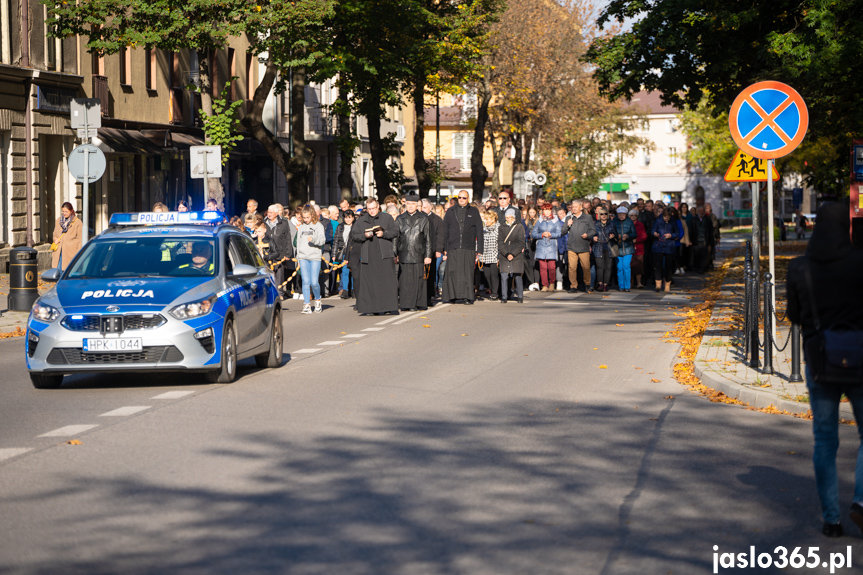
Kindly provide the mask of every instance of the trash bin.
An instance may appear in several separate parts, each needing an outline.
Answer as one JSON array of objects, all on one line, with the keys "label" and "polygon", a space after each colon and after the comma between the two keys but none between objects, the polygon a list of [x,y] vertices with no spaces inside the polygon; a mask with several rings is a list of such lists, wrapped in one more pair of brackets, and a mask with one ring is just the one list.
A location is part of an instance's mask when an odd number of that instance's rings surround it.
[{"label": "trash bin", "polygon": [[37,288],[38,280],[38,269],[37,250],[27,247],[18,247],[10,250],[10,292],[8,298],[8,308],[12,311],[29,311],[39,296]]}]

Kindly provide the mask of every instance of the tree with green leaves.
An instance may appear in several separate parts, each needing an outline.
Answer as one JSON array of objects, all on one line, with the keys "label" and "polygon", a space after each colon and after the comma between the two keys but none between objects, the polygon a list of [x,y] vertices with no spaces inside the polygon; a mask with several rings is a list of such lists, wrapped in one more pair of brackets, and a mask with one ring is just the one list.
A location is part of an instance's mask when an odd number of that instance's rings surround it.
[{"label": "tree with green leaves", "polygon": [[212,113],[208,114],[203,110],[198,110],[203,119],[203,128],[207,142],[211,145],[217,145],[221,147],[221,160],[223,166],[228,163],[231,153],[239,142],[243,140],[243,136],[237,133],[239,125],[238,111],[243,102],[242,100],[230,101],[230,86],[238,77],[232,77],[225,85],[220,94],[219,98],[212,100]]},{"label": "tree with green leaves", "polygon": [[706,94],[708,104],[718,113],[729,109],[735,97],[747,86],[758,81],[773,80],[785,82],[801,93],[809,108],[810,122],[807,140],[816,145],[813,149],[803,146],[793,153],[806,174],[835,189],[847,189],[847,176],[831,186],[828,179],[816,175],[803,155],[806,150],[831,150],[833,169],[825,169],[823,173],[843,174],[851,138],[863,137],[863,109],[853,88],[863,73],[863,25],[859,0],[758,0],[743,2],[736,0],[658,0],[654,2],[639,0],[611,0],[601,16],[599,23],[632,21],[630,31],[596,38],[585,58],[595,67],[595,76],[602,90],[613,99],[626,99],[641,90],[662,92],[664,102],[696,108]]},{"label": "tree with green leaves", "polygon": [[[346,193],[348,181],[345,165],[352,143],[358,142],[356,134],[348,132],[350,113],[366,118],[376,192],[380,199],[398,189],[400,181],[392,180],[399,170],[388,160],[399,156],[394,147],[387,144],[389,135],[380,133],[387,109],[402,105],[407,95],[414,96],[418,122],[414,137],[418,158],[422,160],[423,104],[425,95],[431,89],[447,90],[463,80],[472,60],[477,58],[482,39],[481,27],[487,5],[495,4],[498,0],[340,0],[328,22],[328,27],[333,33],[331,42],[326,49],[327,56],[314,72],[313,79],[319,81],[336,77],[339,95],[331,109],[338,118],[340,150],[343,167],[339,177],[342,194]],[[427,196],[428,184],[424,161],[419,167],[418,178]]]},{"label": "tree with green leaves", "polygon": [[[330,33],[323,22],[330,15],[337,0],[269,0],[258,3],[235,0],[92,0],[77,3],[60,0],[44,0],[49,12],[48,26],[52,36],[63,37],[78,35],[87,38],[87,50],[100,55],[116,54],[123,48],[156,48],[169,51],[192,50],[198,54],[202,108],[207,116],[213,115],[210,54],[226,47],[230,37],[246,35],[251,43],[251,51],[266,62],[266,70],[254,94],[251,112],[243,119],[243,123],[265,148],[288,179],[293,203],[304,202],[308,196],[308,177],[313,161],[312,150],[305,145],[303,113],[306,70],[315,65],[323,53],[320,48],[328,39]],[[280,71],[293,69],[292,99],[294,114],[291,118],[294,154],[290,155],[282,148],[277,139],[262,122],[263,107],[273,88],[284,89],[285,79]]]}]

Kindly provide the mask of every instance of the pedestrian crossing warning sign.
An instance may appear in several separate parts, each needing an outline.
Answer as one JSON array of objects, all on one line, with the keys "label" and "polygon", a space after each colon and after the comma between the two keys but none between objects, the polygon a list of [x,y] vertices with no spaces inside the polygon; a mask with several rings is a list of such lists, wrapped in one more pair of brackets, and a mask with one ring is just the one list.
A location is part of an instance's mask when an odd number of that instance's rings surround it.
[{"label": "pedestrian crossing warning sign", "polygon": [[[724,178],[726,182],[767,182],[767,160],[752,157],[738,149],[738,150],[726,173]],[[774,181],[779,181],[779,175],[774,165],[772,169],[772,176]]]}]

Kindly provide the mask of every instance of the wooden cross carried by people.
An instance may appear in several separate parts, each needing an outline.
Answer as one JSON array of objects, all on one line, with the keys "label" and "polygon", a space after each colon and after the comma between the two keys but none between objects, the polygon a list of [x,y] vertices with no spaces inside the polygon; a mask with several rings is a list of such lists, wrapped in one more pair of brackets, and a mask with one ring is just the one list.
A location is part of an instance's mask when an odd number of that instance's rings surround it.
[{"label": "wooden cross carried by people", "polygon": [[263,254],[264,250],[265,249],[269,247],[269,244],[263,243],[263,238],[259,237],[256,245],[259,251]]}]

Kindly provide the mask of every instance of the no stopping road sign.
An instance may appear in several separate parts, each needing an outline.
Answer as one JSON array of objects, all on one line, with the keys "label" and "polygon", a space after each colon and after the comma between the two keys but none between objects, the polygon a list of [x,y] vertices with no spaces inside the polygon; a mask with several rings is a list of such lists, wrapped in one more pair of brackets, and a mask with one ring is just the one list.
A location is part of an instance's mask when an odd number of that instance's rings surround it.
[{"label": "no stopping road sign", "polygon": [[744,152],[756,158],[765,159],[774,159],[782,157],[793,151],[804,138],[808,127],[808,110],[801,96],[791,86],[771,80],[754,84],[743,90],[734,101],[729,116],[729,127],[733,139]]}]

